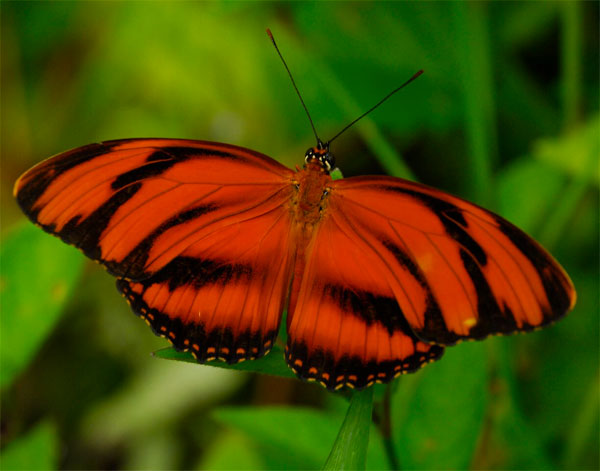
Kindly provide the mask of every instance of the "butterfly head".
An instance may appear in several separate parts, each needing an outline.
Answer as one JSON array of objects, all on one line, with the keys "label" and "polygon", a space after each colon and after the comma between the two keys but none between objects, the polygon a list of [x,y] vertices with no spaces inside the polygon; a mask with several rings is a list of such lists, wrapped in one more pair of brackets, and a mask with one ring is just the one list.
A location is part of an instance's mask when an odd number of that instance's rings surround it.
[{"label": "butterfly head", "polygon": [[335,159],[334,155],[330,152],[329,147],[329,143],[325,144],[319,140],[317,146],[312,147],[307,150],[305,154],[305,163],[307,164],[313,161],[318,162],[324,170],[328,173],[332,171],[335,167]]}]

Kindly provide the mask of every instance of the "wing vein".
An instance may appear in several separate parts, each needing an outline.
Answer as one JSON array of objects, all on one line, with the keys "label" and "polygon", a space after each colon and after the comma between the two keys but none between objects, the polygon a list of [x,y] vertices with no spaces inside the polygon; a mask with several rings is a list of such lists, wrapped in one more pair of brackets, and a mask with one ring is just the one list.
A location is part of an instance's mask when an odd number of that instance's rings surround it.
[{"label": "wing vein", "polygon": [[[164,247],[162,251],[156,254],[153,259],[148,259],[146,263],[148,266],[155,262],[158,258],[189,237],[193,237],[193,234],[214,224],[214,223],[242,215],[265,204],[270,200],[274,199],[287,188],[282,188],[261,201],[252,206],[240,211],[233,212],[223,216],[213,219],[200,227],[197,228],[192,231],[180,236],[179,238],[171,240],[171,244]],[[242,220],[237,219],[232,221],[224,227],[228,227],[234,224],[238,224],[241,222],[245,222],[265,215],[273,211],[281,210],[281,207],[276,207]],[[180,250],[183,252],[192,245],[209,236],[211,234],[206,234],[196,239],[190,240],[186,247]]]},{"label": "wing vein", "polygon": [[[380,260],[387,268],[389,273],[394,278],[405,295],[413,311],[415,318],[419,318],[419,314],[416,309],[411,299],[401,281],[396,277],[394,272],[391,268],[385,257],[369,242],[357,230],[344,213],[340,212],[338,214],[332,213],[333,219],[340,230],[346,234],[346,236],[353,240],[335,219],[338,215],[346,220],[348,225],[356,235]],[[384,277],[388,286],[393,294],[393,290],[387,277]],[[397,298],[396,300],[399,306]]]},{"label": "wing vein", "polygon": [[[468,302],[471,307],[473,313],[477,312],[474,308],[465,285],[454,269],[452,265],[442,253],[439,248],[430,237],[429,234],[422,232],[422,233],[436,251],[447,266],[454,275],[462,289]],[[421,268],[420,267],[415,258],[413,253],[408,244],[404,240],[400,234],[390,222],[390,226],[396,235],[402,242],[404,246],[409,253],[408,254],[417,267]],[[429,288],[432,290],[432,295],[434,295],[432,287]]]},{"label": "wing vein", "polygon": [[[531,284],[529,278],[525,273],[521,267],[521,266],[510,252],[494,237],[493,233],[489,232],[484,225],[480,222],[485,222],[478,218],[477,217],[477,221],[475,221],[482,230],[487,233],[490,238],[494,240],[499,248],[504,251],[507,255],[516,265],[523,276],[533,295],[538,302],[538,306],[542,304],[537,296],[536,293]],[[488,257],[492,258],[498,267],[500,271],[510,287],[519,303],[523,312],[526,312],[521,299],[517,293],[515,288],[512,282],[496,259],[488,254]]]}]

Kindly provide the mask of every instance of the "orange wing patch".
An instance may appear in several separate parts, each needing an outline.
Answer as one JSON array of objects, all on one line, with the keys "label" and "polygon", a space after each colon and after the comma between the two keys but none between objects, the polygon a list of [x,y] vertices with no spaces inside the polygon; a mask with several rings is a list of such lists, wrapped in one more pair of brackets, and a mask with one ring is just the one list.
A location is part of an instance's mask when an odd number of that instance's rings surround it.
[{"label": "orange wing patch", "polygon": [[572,283],[560,265],[536,242],[514,226],[498,216],[475,205],[425,186],[389,177],[359,177],[334,182],[329,208],[337,217],[342,214],[357,239],[361,238],[370,246],[373,257],[386,262],[382,274],[392,289],[405,317],[414,333],[424,341],[450,345],[462,339],[481,339],[491,334],[528,331],[555,321],[566,313],[575,304],[575,293]]}]

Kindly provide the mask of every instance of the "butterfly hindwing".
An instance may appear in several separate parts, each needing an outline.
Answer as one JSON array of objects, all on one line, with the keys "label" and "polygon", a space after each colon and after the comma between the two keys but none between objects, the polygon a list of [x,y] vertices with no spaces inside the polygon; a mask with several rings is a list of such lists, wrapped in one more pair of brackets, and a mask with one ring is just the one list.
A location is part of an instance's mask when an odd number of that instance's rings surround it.
[{"label": "butterfly hindwing", "polygon": [[177,348],[191,351],[199,361],[222,360],[230,363],[259,357],[269,351],[277,335],[281,316],[289,287],[293,257],[289,213],[274,210],[248,220],[241,219],[239,224],[233,224],[200,238],[151,277],[136,282],[123,280],[117,282],[118,288],[128,299],[134,311],[145,319],[153,328],[156,333],[169,339]]},{"label": "butterfly hindwing", "polygon": [[277,333],[292,273],[293,241],[288,205],[293,187],[291,180],[292,172],[266,156],[234,146],[199,141],[139,139],[107,142],[83,147],[49,159],[26,173],[15,185],[16,197],[24,211],[33,221],[104,265],[119,278],[118,288],[126,296],[135,312],[144,317],[157,333],[166,337],[178,348],[192,351],[200,361],[218,359],[233,362],[260,356],[268,351]]},{"label": "butterfly hindwing", "polygon": [[319,382],[329,389],[338,389],[344,386],[362,388],[376,382],[387,382],[400,374],[417,370],[426,363],[440,358],[444,348],[419,341],[403,316],[388,282],[382,274],[385,261],[372,257],[369,245],[350,230],[342,214],[326,210],[315,234],[307,249],[307,264],[297,293],[292,292],[292,299],[288,321],[288,342],[286,353],[288,363],[300,377]]}]

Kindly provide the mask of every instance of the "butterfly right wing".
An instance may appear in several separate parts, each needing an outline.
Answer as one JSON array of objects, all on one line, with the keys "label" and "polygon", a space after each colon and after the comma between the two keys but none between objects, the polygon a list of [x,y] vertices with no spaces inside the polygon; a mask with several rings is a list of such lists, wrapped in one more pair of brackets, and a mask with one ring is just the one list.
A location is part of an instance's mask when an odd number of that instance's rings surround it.
[{"label": "butterfly right wing", "polygon": [[489,335],[533,330],[553,322],[566,314],[575,305],[576,293],[568,275],[539,244],[502,218],[472,204],[437,190],[396,178],[379,176],[342,179],[329,183],[317,227],[307,250],[306,266],[296,290],[292,290],[288,326],[287,361],[300,377],[319,381],[328,388],[369,386],[373,381],[388,381],[396,375],[416,369],[428,361],[439,359],[444,347],[466,339],[482,339]]},{"label": "butterfly right wing", "polygon": [[88,256],[106,266],[111,273],[119,278],[118,286],[136,312],[149,322],[155,332],[168,338],[178,348],[192,351],[199,360],[222,359],[231,362],[259,356],[268,350],[277,332],[292,272],[293,242],[288,205],[293,191],[292,171],[264,155],[239,147],[209,142],[182,140],[131,139],[89,145],[48,159],[24,174],[15,184],[15,195],[24,212],[45,230],[76,246]]},{"label": "butterfly right wing", "polygon": [[572,309],[576,301],[576,293],[568,274],[548,252],[529,236],[501,217],[476,205],[433,188],[396,178],[381,176],[363,176],[333,182],[331,205],[345,215],[343,223],[355,237],[369,244],[374,259],[383,260],[382,275],[393,288],[398,305],[414,333],[424,341],[448,346],[467,339],[480,340],[490,335],[530,331],[555,322]]}]

